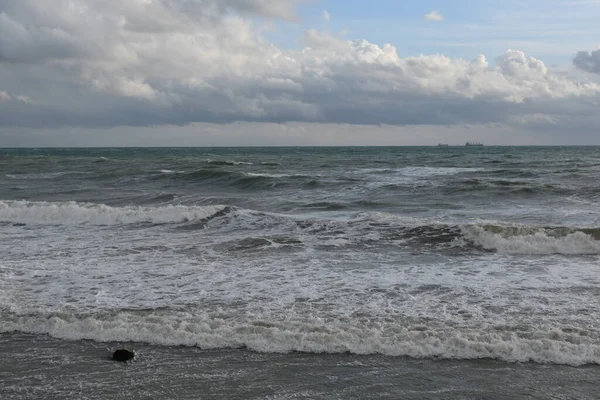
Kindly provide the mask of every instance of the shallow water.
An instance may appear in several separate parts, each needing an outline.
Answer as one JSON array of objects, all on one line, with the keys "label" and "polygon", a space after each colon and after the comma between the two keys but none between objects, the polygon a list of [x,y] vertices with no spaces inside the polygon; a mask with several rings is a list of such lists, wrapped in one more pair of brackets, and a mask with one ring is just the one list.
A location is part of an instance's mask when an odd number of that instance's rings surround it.
[{"label": "shallow water", "polygon": [[328,355],[304,353],[278,354],[229,349],[207,350],[179,346],[167,347],[133,343],[126,344],[137,351],[135,360],[126,364],[110,361],[111,352],[123,344],[86,341],[64,341],[41,336],[17,334],[0,335],[0,378],[5,398],[12,399],[144,399],[148,398],[179,399],[492,399],[597,399],[600,367],[574,367],[528,363],[510,364],[493,360],[452,361],[446,360],[421,360],[402,357],[360,356],[349,354]]}]

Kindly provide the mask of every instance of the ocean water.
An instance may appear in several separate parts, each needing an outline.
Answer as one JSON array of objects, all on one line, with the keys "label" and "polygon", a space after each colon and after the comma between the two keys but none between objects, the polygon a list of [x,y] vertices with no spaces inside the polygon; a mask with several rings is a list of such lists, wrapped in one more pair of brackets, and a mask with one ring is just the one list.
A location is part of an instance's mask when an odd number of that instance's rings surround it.
[{"label": "ocean water", "polygon": [[[187,398],[574,398],[600,399],[600,147],[375,147],[359,148],[0,149],[0,385],[8,398]],[[125,365],[109,362],[111,351],[123,345],[138,353],[135,361]]]}]

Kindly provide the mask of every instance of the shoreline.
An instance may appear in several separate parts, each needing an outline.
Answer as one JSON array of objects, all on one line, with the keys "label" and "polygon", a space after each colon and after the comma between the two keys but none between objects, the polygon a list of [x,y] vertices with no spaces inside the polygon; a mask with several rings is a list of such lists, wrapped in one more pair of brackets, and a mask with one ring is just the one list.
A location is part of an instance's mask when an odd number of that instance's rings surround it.
[{"label": "shoreline", "polygon": [[[490,359],[472,360],[437,360],[375,355],[288,353],[260,353],[245,349],[203,350],[194,347],[149,345],[141,343],[100,343],[89,340],[62,340],[43,335],[0,333],[0,383],[9,399],[59,398],[118,399],[125,395],[129,398],[152,398],[209,399],[232,398],[260,399],[265,398],[309,398],[314,399],[347,398],[410,399],[435,398],[453,399],[476,398],[514,399],[526,397],[533,399],[557,398],[562,395],[580,399],[594,399],[597,395],[597,385],[600,366],[594,365],[575,367],[560,365],[525,363],[509,363]],[[136,358],[127,364],[110,361],[111,351],[124,345],[136,352]]]}]

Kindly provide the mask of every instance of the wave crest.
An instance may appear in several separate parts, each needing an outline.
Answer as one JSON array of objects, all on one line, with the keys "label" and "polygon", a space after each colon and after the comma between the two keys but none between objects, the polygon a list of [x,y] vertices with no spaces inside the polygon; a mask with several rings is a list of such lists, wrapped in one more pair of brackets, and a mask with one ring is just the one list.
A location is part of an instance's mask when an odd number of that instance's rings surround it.
[{"label": "wave crest", "polygon": [[[241,231],[263,229],[300,239],[310,236],[316,240],[316,244],[331,241],[353,245],[370,244],[410,246],[417,249],[438,250],[461,248],[466,251],[490,251],[508,254],[536,254],[595,255],[600,253],[600,228],[541,227],[521,225],[503,225],[488,223],[453,224],[416,218],[401,217],[383,213],[361,213],[349,219],[322,219],[241,209],[223,205],[199,206],[172,205],[156,207],[113,207],[101,204],[60,202],[0,201],[0,222],[21,224],[96,225],[118,225],[142,223],[161,224],[177,224],[193,222],[189,229],[200,226],[205,228],[205,223],[218,217],[224,217],[222,223],[213,225],[212,229],[220,229],[224,226],[234,226]],[[345,209],[345,204],[329,203],[308,203],[305,208],[325,208],[331,210]]]},{"label": "wave crest", "polygon": [[0,222],[39,224],[68,224],[115,225],[141,223],[150,223],[154,224],[175,223],[204,220],[224,211],[226,206],[180,206],[171,205],[159,207],[113,207],[101,204],[69,202],[39,202],[17,201],[0,201]]},{"label": "wave crest", "polygon": [[18,332],[44,334],[63,339],[76,340],[86,339],[102,342],[143,342],[153,344],[173,346],[195,346],[205,349],[245,347],[258,352],[281,353],[296,351],[312,353],[329,353],[380,354],[388,356],[407,356],[415,358],[466,359],[490,358],[511,362],[529,362],[563,364],[577,366],[589,364],[600,364],[600,349],[597,332],[590,331],[574,332],[570,330],[551,329],[519,334],[504,327],[484,329],[439,325],[427,325],[420,321],[368,326],[355,321],[332,320],[327,322],[296,320],[271,321],[266,319],[228,318],[213,318],[209,314],[193,315],[183,312],[151,310],[147,311],[125,311],[88,315],[63,314],[8,316],[0,322],[0,332]]},{"label": "wave crest", "polygon": [[464,239],[487,250],[496,251],[500,253],[541,255],[548,254],[582,255],[587,254],[600,254],[600,230],[596,229],[588,229],[578,230],[567,228],[542,228],[517,226],[470,225],[461,227]]}]

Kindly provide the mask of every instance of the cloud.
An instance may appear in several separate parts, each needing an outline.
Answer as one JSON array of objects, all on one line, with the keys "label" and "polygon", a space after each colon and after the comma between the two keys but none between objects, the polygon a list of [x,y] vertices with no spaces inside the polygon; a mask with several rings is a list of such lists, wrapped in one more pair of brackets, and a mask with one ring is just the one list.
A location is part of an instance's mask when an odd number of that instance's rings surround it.
[{"label": "cloud", "polygon": [[[264,27],[254,17],[294,19],[296,1],[276,0],[129,0],[5,0],[0,3],[0,80],[7,97],[0,108],[0,127],[42,128],[49,127],[183,126],[194,123],[226,124],[239,122],[279,124],[293,122],[327,124],[393,125],[397,126],[520,123],[531,125],[595,117],[600,91],[600,85],[592,81],[577,81],[567,76],[553,73],[542,61],[517,50],[510,50],[499,56],[491,65],[483,54],[470,61],[436,54],[402,58],[392,44],[378,45],[365,40],[348,40],[315,30],[306,31],[299,50],[286,50],[269,43],[262,34]],[[8,94],[19,93],[20,98]]]},{"label": "cloud", "polygon": [[5,101],[9,101],[13,100],[25,103],[33,103],[31,99],[29,97],[22,95],[18,95],[12,96],[8,93],[4,91],[0,91],[0,102]]},{"label": "cloud", "polygon": [[431,12],[425,15],[424,14],[424,19],[428,21],[442,21],[444,20],[444,16],[440,13],[437,11],[435,10]]},{"label": "cloud", "polygon": [[593,73],[600,74],[600,49],[591,52],[583,51],[578,52],[575,57],[573,61],[574,65],[581,70]]},{"label": "cloud", "polygon": [[19,101],[25,103],[32,103],[31,99],[29,97],[22,95],[17,95],[16,98]]},{"label": "cloud", "polygon": [[253,13],[258,15],[285,19],[290,20],[294,20],[297,18],[295,5],[302,0],[232,0],[208,1],[204,0],[196,2],[202,6],[205,4],[211,4],[209,5],[219,4],[219,7],[233,9],[239,11]]},{"label": "cloud", "polygon": [[324,10],[322,14],[323,16],[324,21],[329,22],[330,20],[330,15],[328,11],[326,10]]}]

